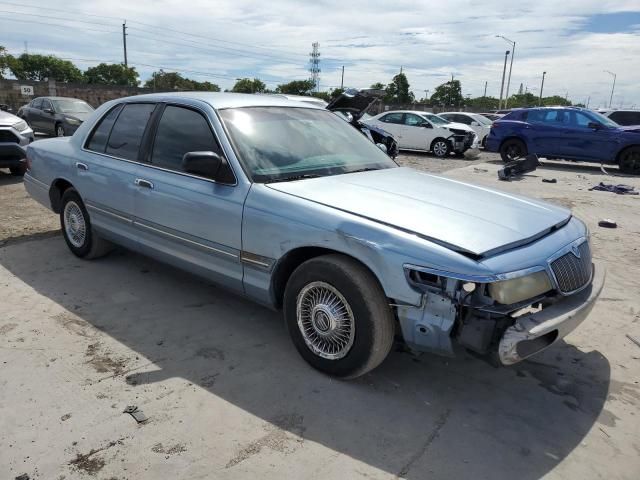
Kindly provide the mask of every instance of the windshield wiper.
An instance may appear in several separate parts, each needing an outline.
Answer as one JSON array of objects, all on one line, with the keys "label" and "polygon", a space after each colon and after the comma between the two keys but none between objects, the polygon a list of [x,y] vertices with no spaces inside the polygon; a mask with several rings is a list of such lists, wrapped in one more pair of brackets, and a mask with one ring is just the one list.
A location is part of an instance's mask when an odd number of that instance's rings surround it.
[{"label": "windshield wiper", "polygon": [[356,173],[370,171],[374,171],[382,169],[380,168],[371,167],[368,167],[364,168],[350,171],[344,173]]},{"label": "windshield wiper", "polygon": [[321,176],[322,175],[314,174],[301,174],[299,175],[295,175],[287,177],[272,179],[265,182],[266,183],[271,183],[286,182],[304,179],[317,178]]}]

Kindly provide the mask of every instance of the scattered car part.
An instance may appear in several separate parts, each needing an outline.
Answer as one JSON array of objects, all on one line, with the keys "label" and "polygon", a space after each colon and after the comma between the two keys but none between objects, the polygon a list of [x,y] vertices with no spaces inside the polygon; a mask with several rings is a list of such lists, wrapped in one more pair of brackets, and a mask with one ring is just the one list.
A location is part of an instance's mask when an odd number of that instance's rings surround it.
[{"label": "scattered car part", "polygon": [[632,336],[628,334],[626,334],[626,337],[639,347],[640,347],[640,340],[639,340]]},{"label": "scattered car part", "polygon": [[589,191],[602,191],[614,193],[621,195],[638,195],[640,192],[635,191],[635,187],[629,185],[621,184],[613,185],[615,184],[605,184],[604,182],[600,182],[599,184],[589,189]]},{"label": "scattered car part", "polygon": [[614,220],[608,219],[603,219],[598,222],[598,226],[605,228],[613,228],[611,229],[617,228],[617,224]]},{"label": "scattered car part", "polygon": [[135,419],[137,423],[142,423],[147,422],[148,418],[138,407],[134,405],[135,406],[127,406],[123,412],[123,413],[128,414],[129,414]]},{"label": "scattered car part", "polygon": [[533,155],[527,155],[526,157],[507,163],[503,168],[498,171],[498,179],[505,181],[509,181],[514,178],[530,172],[535,171],[539,164],[537,156]]},{"label": "scattered car part", "polygon": [[553,184],[557,183],[557,179],[555,178],[550,179],[544,178],[542,180],[543,183],[553,183]]}]

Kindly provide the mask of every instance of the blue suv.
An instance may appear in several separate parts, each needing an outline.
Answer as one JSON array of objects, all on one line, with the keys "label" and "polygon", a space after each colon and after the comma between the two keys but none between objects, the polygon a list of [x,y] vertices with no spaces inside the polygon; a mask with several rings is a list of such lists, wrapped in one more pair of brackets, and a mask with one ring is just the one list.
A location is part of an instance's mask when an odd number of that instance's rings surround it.
[{"label": "blue suv", "polygon": [[541,107],[515,110],[493,124],[486,143],[486,150],[500,153],[503,161],[507,162],[529,154],[534,154],[552,159],[560,158],[574,160],[614,164],[618,164],[621,170],[626,173],[640,175],[640,126],[621,126],[604,116],[589,110],[573,107]]}]

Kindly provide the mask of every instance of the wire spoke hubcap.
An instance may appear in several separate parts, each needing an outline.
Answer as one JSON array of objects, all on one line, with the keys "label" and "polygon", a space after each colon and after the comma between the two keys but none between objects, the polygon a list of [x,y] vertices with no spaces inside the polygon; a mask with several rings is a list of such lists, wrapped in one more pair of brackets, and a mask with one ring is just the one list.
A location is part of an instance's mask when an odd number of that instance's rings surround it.
[{"label": "wire spoke hubcap", "polygon": [[83,213],[78,204],[73,201],[69,201],[66,205],[64,211],[64,226],[67,237],[72,245],[77,248],[80,248],[84,245],[86,237],[86,224]]},{"label": "wire spoke hubcap", "polygon": [[355,334],[355,327],[354,316],[349,304],[341,293],[332,286],[324,282],[318,281],[306,285],[299,293],[297,297],[297,323],[304,340],[309,349],[315,354],[326,359],[335,360],[345,357],[353,345]]}]

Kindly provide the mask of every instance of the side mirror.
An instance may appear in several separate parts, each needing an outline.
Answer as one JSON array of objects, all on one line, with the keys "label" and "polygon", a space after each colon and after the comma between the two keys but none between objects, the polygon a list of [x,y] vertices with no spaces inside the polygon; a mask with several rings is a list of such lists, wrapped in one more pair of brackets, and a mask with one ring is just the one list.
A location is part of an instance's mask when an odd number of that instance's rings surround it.
[{"label": "side mirror", "polygon": [[52,114],[54,113],[54,110],[50,108],[46,108],[43,110],[45,113]]},{"label": "side mirror", "polygon": [[210,151],[197,151],[184,154],[182,161],[182,167],[183,171],[215,180],[217,179],[218,175],[221,171],[221,167],[226,162],[217,153]]},{"label": "side mirror", "polygon": [[601,124],[597,122],[589,122],[588,124],[588,128],[596,130],[602,129],[602,124]]}]

